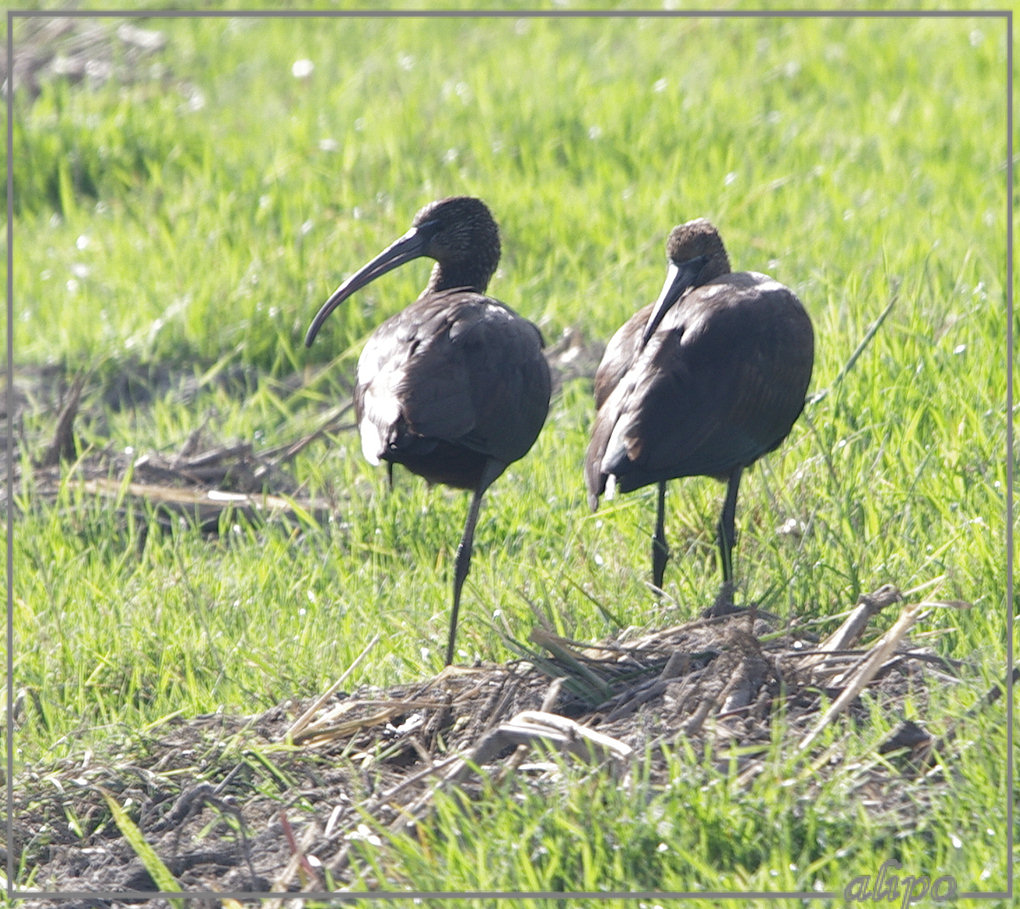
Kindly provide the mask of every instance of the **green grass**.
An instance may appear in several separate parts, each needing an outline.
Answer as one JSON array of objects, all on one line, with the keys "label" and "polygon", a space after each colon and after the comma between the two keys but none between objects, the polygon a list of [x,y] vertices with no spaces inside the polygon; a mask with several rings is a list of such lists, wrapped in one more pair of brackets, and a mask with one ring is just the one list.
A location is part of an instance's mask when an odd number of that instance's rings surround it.
[{"label": "green grass", "polygon": [[[1003,676],[1005,643],[1005,187],[1004,24],[990,19],[538,19],[154,20],[138,23],[165,32],[169,49],[133,67],[115,46],[121,78],[102,85],[45,81],[37,98],[15,97],[14,340],[17,370],[47,364],[91,372],[80,436],[94,448],[175,451],[207,416],[219,437],[269,447],[298,438],[346,394],[359,347],[372,328],[415,297],[428,271],[423,263],[390,274],[337,311],[310,352],[301,343],[310,317],[340,279],[405,230],[420,205],[449,193],[482,195],[501,222],[505,255],[490,291],[540,325],[550,343],[570,328],[603,340],[662,284],[664,238],[675,223],[703,214],[719,225],[735,268],[766,271],[797,289],[813,318],[818,341],[813,389],[830,392],[808,408],[788,441],[745,479],[738,512],[740,594],[784,616],[832,615],[887,581],[906,589],[943,578],[926,596],[967,600],[974,608],[936,614],[937,650],[964,660],[985,687]],[[229,526],[213,541],[188,526],[146,533],[152,515],[125,522],[69,483],[55,504],[24,493],[14,544],[15,689],[29,706],[17,735],[18,763],[46,762],[179,713],[253,711],[325,688],[379,631],[383,637],[351,681],[384,685],[438,671],[448,620],[451,567],[468,499],[398,471],[394,490],[362,460],[354,432],[309,447],[290,466],[305,490],[335,503],[330,526]],[[846,805],[837,781],[815,801],[766,779],[745,793],[687,756],[677,759],[676,786],[663,794],[647,783],[636,801],[600,779],[580,780],[556,802],[514,801],[494,790],[465,819],[446,803],[433,842],[399,842],[372,859],[390,879],[446,889],[791,889],[842,886],[847,867],[875,870],[893,853],[908,866],[957,874],[962,890],[1004,887],[1002,714],[987,712],[949,789],[934,795],[927,827],[894,837],[881,814]],[[667,532],[674,552],[661,605],[647,589],[654,492],[627,494],[588,515],[580,469],[593,409],[588,382],[570,381],[555,400],[539,443],[487,495],[461,617],[460,660],[509,658],[493,627],[524,639],[535,620],[529,601],[566,635],[598,639],[626,626],[683,620],[711,601],[717,579],[713,533],[722,487],[704,478],[670,484]],[[95,402],[105,382],[140,363],[199,378],[199,393],[183,401],[170,390],[148,405],[104,411]],[[929,719],[938,732],[970,705],[977,686],[939,692]],[[53,430],[53,412],[33,412],[20,429],[26,465]],[[832,384],[862,337],[895,294],[896,307],[845,379]],[[259,376],[239,395],[211,378],[233,368]],[[792,517],[808,527],[801,538],[776,533]],[[292,395],[280,383],[296,371],[308,381]],[[296,59],[314,61],[309,79],[291,75]]]},{"label": "green grass", "polygon": [[[989,871],[973,852],[951,845],[978,832],[980,827],[971,811],[936,817],[906,838],[888,832],[882,840],[860,840],[859,831],[871,823],[868,810],[849,799],[851,773],[841,774],[811,792],[811,808],[806,803],[807,780],[801,788],[762,786],[750,793],[741,790],[700,755],[682,749],[669,756],[670,785],[652,785],[647,771],[638,770],[631,785],[607,786],[603,777],[568,767],[553,800],[535,795],[514,800],[509,791],[487,791],[480,807],[465,808],[455,796],[438,798],[436,823],[425,826],[413,837],[395,837],[395,847],[407,870],[395,885],[443,891],[452,875],[465,890],[621,892],[647,891],[798,892],[825,891],[860,874],[876,875],[875,851],[911,870],[955,876],[958,881],[978,880]],[[1004,760],[1004,754],[983,752],[976,761]],[[995,810],[993,799],[987,799],[981,810]],[[592,816],[612,821],[592,826]],[[777,854],[789,859],[781,865],[774,864]],[[701,772],[692,780],[692,766]],[[493,849],[493,841],[508,845]],[[377,859],[373,871],[382,872]]]}]

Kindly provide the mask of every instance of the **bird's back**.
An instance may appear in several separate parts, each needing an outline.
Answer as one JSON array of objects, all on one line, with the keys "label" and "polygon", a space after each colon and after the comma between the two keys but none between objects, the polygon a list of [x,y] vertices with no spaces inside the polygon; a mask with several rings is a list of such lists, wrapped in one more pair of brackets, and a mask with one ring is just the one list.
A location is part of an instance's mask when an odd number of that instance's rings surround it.
[{"label": "bird's back", "polygon": [[431,481],[468,488],[475,486],[483,464],[489,457],[509,464],[526,454],[537,437],[547,415],[551,381],[538,329],[502,303],[473,291],[457,289],[424,294],[418,301],[384,322],[370,337],[358,362],[355,402],[365,456],[375,464],[381,459],[401,463]]},{"label": "bird's back", "polygon": [[585,464],[590,496],[596,502],[609,474],[615,475],[623,492],[673,477],[697,475],[723,476],[737,466],[746,466],[781,443],[802,410],[813,364],[813,333],[810,321],[795,293],[764,274],[745,272],[726,274],[690,290],[666,316],[643,349],[640,341],[652,307],[639,311],[612,338],[596,376],[597,419]]}]

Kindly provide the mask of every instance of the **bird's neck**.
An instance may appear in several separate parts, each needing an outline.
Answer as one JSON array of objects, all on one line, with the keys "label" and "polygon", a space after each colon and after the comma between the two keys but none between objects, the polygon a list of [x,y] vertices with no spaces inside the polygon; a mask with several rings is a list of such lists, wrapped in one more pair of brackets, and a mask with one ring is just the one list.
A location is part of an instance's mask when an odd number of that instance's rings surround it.
[{"label": "bird's neck", "polygon": [[698,275],[697,284],[701,285],[724,275],[731,273],[731,267],[726,253],[724,249],[720,248],[706,263]]},{"label": "bird's neck", "polygon": [[494,269],[490,269],[483,263],[476,260],[457,263],[445,262],[434,264],[426,291],[441,291],[459,288],[468,288],[480,293],[484,293]]}]

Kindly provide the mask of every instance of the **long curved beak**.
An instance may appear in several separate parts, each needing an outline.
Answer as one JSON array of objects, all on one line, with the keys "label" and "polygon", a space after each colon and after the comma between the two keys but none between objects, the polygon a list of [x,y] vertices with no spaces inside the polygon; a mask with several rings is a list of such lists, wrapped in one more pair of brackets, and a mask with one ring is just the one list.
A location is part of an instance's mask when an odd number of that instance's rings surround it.
[{"label": "long curved beak", "polygon": [[683,295],[694,283],[707,259],[705,255],[679,263],[669,260],[666,278],[652,311],[642,337],[642,347],[646,344],[666,314],[680,299]]},{"label": "long curved beak", "polygon": [[426,239],[418,226],[411,229],[347,279],[333,292],[317,313],[306,334],[305,345],[310,347],[325,320],[341,303],[358,290],[382,275],[424,254]]}]

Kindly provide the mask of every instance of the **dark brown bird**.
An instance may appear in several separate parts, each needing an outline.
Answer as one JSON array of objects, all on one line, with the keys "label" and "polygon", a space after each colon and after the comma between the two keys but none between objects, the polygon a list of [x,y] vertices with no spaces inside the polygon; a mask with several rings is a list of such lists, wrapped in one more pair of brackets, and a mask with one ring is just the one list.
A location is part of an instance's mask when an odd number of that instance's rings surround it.
[{"label": "dark brown bird", "polygon": [[728,482],[718,533],[725,590],[732,585],[732,554],[737,493],[742,470],[784,441],[803,408],[813,365],[813,331],[810,319],[794,292],[766,275],[752,272],[731,273],[726,251],[715,227],[702,218],[675,227],[667,240],[668,272],[658,299],[635,314],[612,336],[595,376],[596,418],[584,465],[590,506],[594,511],[609,482],[623,492],[658,483],[657,520],[652,550],[653,582],[660,590],[669,553],[664,536],[664,503],[667,480],[705,474]]},{"label": "dark brown bird", "polygon": [[485,492],[510,464],[529,452],[547,417],[551,383],[539,329],[502,303],[483,294],[501,255],[498,229],[490,211],[480,199],[462,196],[432,202],[415,215],[410,230],[341,284],[319,310],[305,337],[309,347],[326,318],[340,303],[379,276],[415,258],[426,256],[436,260],[427,286],[415,302],[387,320],[371,334],[359,358],[354,400],[364,456],[372,463],[400,464],[429,481],[474,491],[455,563],[453,598],[446,662],[452,662],[462,585],[468,573],[480,503]]}]

